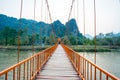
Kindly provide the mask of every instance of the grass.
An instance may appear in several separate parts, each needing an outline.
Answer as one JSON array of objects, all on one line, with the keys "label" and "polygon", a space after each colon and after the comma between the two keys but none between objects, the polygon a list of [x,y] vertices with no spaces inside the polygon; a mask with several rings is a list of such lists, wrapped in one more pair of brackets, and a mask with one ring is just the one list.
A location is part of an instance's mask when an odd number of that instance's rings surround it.
[{"label": "grass", "polygon": [[[93,45],[85,45],[85,47],[82,45],[71,45],[70,47],[74,50],[78,52],[84,52],[84,50],[87,52],[94,52],[95,50],[95,46]],[[116,51],[120,51],[120,46],[96,46],[96,52],[109,52]]]}]

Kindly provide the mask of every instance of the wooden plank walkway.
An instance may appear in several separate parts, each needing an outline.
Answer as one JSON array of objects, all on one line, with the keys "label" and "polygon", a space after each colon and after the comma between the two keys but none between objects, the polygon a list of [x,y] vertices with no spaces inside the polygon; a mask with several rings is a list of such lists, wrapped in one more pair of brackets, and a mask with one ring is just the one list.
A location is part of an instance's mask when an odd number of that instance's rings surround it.
[{"label": "wooden plank walkway", "polygon": [[36,80],[81,80],[78,75],[71,63],[68,58],[65,52],[61,46],[59,44],[55,52],[54,53],[42,69],[38,75],[37,73]]}]

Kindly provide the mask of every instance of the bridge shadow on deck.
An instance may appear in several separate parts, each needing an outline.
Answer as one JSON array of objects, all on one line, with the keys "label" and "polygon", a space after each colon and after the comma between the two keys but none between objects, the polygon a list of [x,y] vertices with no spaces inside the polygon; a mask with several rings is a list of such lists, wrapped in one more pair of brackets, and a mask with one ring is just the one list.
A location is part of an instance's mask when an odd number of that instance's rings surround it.
[{"label": "bridge shadow on deck", "polygon": [[68,58],[65,52],[61,46],[59,44],[58,46],[54,53],[45,65],[44,65],[39,74],[37,74],[36,79],[37,80],[81,80],[78,75],[76,71],[71,63]]}]

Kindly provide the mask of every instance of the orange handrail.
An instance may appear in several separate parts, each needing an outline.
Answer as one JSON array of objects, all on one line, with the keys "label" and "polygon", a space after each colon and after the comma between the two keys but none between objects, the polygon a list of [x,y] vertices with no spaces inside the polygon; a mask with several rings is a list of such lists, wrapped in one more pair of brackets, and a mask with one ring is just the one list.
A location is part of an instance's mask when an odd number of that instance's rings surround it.
[{"label": "orange handrail", "polygon": [[40,52],[22,61],[4,70],[0,72],[0,80],[2,76],[2,80],[33,80],[34,79],[36,74],[39,73],[39,72],[41,68],[47,61],[52,54],[55,50],[57,46],[57,44]]},{"label": "orange handrail", "polygon": [[79,75],[82,79],[83,80],[110,80],[108,79],[113,80],[120,80],[119,78],[113,75],[100,67],[95,64],[89,60],[82,56],[78,53],[69,48],[63,44],[61,44],[64,49],[66,52],[70,60],[75,68]]}]

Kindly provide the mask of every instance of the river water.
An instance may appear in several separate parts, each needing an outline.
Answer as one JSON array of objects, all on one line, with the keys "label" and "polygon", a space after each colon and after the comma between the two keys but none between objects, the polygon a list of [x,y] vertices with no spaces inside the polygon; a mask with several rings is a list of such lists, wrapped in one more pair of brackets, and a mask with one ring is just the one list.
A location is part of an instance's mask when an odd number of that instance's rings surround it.
[{"label": "river water", "polygon": [[[0,71],[1,71],[17,63],[18,59],[17,60],[18,56],[17,58],[18,53],[17,55],[17,50],[10,50],[12,51],[8,50],[7,51],[5,50],[0,50]],[[32,55],[32,51],[20,51],[20,61],[22,61],[23,59],[27,59],[26,58],[31,56]]]},{"label": "river water", "polygon": [[[104,69],[118,77],[120,77],[120,52],[98,52],[96,56],[97,56],[97,65],[98,65]],[[16,62],[17,64],[17,50],[9,51],[4,50],[0,50],[0,71],[1,71],[15,64]],[[20,54],[20,60],[22,60],[32,55],[32,51],[21,51]],[[94,59],[94,53],[84,53],[86,58],[87,58],[93,61]],[[80,52],[81,56],[82,55],[84,54]]]},{"label": "river water", "polygon": [[[96,55],[96,64],[101,67],[107,71],[120,78],[120,52],[97,52]],[[88,52],[84,53],[80,52],[81,56],[82,55],[84,54],[86,58],[94,62],[94,53]]]}]

